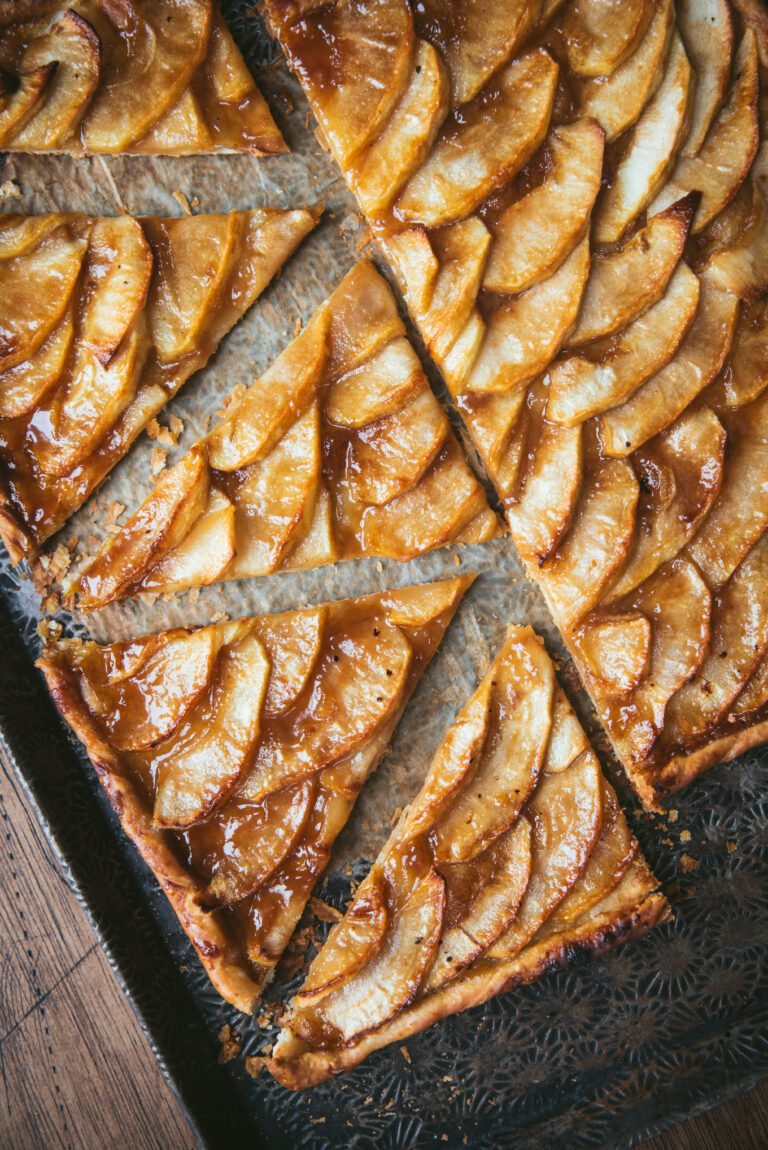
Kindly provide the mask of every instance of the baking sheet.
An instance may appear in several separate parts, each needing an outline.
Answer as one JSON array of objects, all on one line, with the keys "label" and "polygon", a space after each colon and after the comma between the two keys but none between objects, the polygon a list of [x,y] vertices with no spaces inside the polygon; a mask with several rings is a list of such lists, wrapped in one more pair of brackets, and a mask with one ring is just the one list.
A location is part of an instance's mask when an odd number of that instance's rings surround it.
[{"label": "baking sheet", "polygon": [[[258,1057],[275,1035],[220,1002],[147,870],[123,839],[83,755],[47,708],[45,732],[19,732],[19,675],[31,677],[27,659],[12,676],[8,658],[0,668],[0,719],[26,778],[76,867],[89,904],[183,1096],[211,1145],[218,1140],[213,1101],[199,1081],[210,1073],[250,1146],[398,1148],[445,1144],[452,1146],[628,1145],[767,1074],[768,940],[768,754],[760,750],[715,771],[669,804],[676,816],[643,816],[611,759],[536,588],[525,580],[509,539],[473,547],[444,549],[407,564],[371,560],[224,584],[164,601],[118,604],[87,618],[92,636],[112,640],[169,626],[290,608],[474,570],[479,575],[407,710],[392,745],[338,841],[320,894],[339,907],[386,837],[394,812],[415,794],[432,753],[500,644],[508,621],[529,622],[544,634],[570,696],[583,716],[652,866],[668,889],[677,922],[583,970],[560,974],[434,1027],[401,1047],[381,1051],[345,1079],[290,1098],[265,1072],[255,1079],[246,1072],[246,1057]],[[364,226],[329,157],[320,146],[301,91],[279,62],[258,77],[293,154],[267,160],[245,157],[150,159],[6,158],[0,167],[0,210],[181,214],[184,197],[196,212],[325,202],[326,217],[209,363],[166,408],[161,424],[178,415],[185,431],[167,457],[170,466],[207,427],[234,386],[251,382],[279,353],[359,257],[366,239]],[[157,444],[144,434],[89,504],[70,521],[50,547],[77,535],[87,552],[106,531],[105,512],[113,500],[126,505],[123,522],[152,487],[151,456]],[[36,654],[38,597],[2,557],[0,581],[12,614],[7,643],[20,633],[29,654]],[[269,63],[276,54],[248,3],[225,4],[236,37],[252,62]],[[83,828],[97,824],[110,882],[92,886],[88,834],[72,834],[71,794],[78,795],[77,817]],[[141,982],[147,956],[138,950],[154,931],[152,946],[168,947],[156,1001]],[[169,1019],[163,980],[175,982],[180,968],[183,1021],[198,1037],[191,1043]],[[146,938],[121,937],[111,887],[147,925]],[[220,1068],[215,1063],[218,1034],[226,1023],[238,1037],[242,1053]],[[67,632],[82,633],[86,620],[62,615]],[[40,702],[27,691],[28,728]],[[276,985],[270,997],[277,1001],[296,981]],[[325,927],[308,913],[304,920],[321,936]],[[61,747],[60,762],[37,739]]]}]

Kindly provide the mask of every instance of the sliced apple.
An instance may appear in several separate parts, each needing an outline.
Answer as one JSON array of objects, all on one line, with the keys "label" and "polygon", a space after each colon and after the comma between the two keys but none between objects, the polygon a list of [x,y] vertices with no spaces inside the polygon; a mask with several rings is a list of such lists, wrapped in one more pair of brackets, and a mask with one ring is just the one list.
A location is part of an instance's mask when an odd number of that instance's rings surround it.
[{"label": "sliced apple", "polygon": [[634,535],[639,486],[631,466],[624,461],[601,460],[585,483],[582,495],[569,527],[555,554],[540,567],[539,578],[560,626],[567,631],[595,604],[601,593],[628,553]]},{"label": "sliced apple", "polygon": [[73,312],[71,307],[40,347],[25,360],[15,366],[0,372],[0,419],[13,419],[31,412],[35,407],[57,383],[64,369],[74,336],[74,323]]},{"label": "sliced apple", "polygon": [[640,480],[640,496],[635,539],[625,564],[603,598],[604,603],[616,601],[642,583],[666,562],[674,557],[693,536],[714,503],[722,482],[726,441],[725,430],[711,409],[704,407],[694,411],[686,411],[671,427],[633,455],[633,464]]},{"label": "sliced apple", "polygon": [[607,0],[574,0],[559,25],[569,65],[572,71],[581,76],[610,76],[634,51],[647,31],[655,6],[647,0],[622,0],[621,4]]},{"label": "sliced apple", "polygon": [[547,142],[550,168],[542,184],[509,206],[494,227],[494,240],[483,279],[483,287],[490,291],[518,294],[549,276],[571,252],[587,227],[591,210],[600,189],[603,157],[603,131],[591,120],[586,119],[554,129]]},{"label": "sliced apple", "polygon": [[[628,227],[651,202],[663,184],[674,162],[685,133],[690,96],[694,81],[693,74],[679,35],[675,31],[661,84],[632,129],[613,179],[599,200],[594,214],[593,239],[599,243],[612,243],[619,240]],[[652,206],[651,213],[660,211],[692,189],[684,186],[668,197],[664,195]]]},{"label": "sliced apple", "polygon": [[742,307],[739,317],[727,365],[711,386],[707,396],[715,406],[729,409],[741,407],[757,398],[768,385],[768,299],[764,298],[749,306]]},{"label": "sliced apple", "polygon": [[426,161],[407,183],[396,204],[396,214],[406,222],[417,222],[434,227],[466,217],[496,188],[506,183],[526,164],[546,135],[553,105],[558,72],[557,65],[542,47],[519,57],[503,69],[495,83],[497,93],[495,99],[485,100],[482,95],[462,109],[461,118],[447,121]]},{"label": "sliced apple", "polygon": [[615,337],[606,349],[596,349],[593,357],[571,356],[555,363],[549,373],[549,397],[546,418],[570,427],[621,403],[670,360],[680,344],[693,319],[699,301],[699,280],[683,262],[677,268],[662,299]]},{"label": "sliced apple", "polygon": [[157,155],[182,154],[196,152],[209,152],[215,150],[215,141],[206,122],[203,107],[190,88],[184,90],[179,99],[143,137],[139,143],[131,147],[138,154],[148,153]]},{"label": "sliced apple", "polygon": [[[0,260],[5,261],[25,254],[38,245],[60,227],[68,223],[65,213],[49,213],[44,215],[30,216],[13,213],[2,213],[0,217]],[[84,230],[86,234],[90,230],[87,225]]]},{"label": "sliced apple", "polygon": [[217,659],[210,693],[198,703],[169,737],[146,754],[156,781],[154,820],[157,826],[184,828],[203,819],[237,783],[247,769],[259,734],[259,718],[269,675],[269,661],[262,645],[255,635],[250,634],[222,650]]},{"label": "sliced apple", "polygon": [[579,110],[583,115],[593,117],[604,130],[606,143],[613,141],[636,122],[646,105],[657,89],[662,79],[664,60],[669,47],[674,21],[674,11],[672,0],[662,0],[656,6],[646,34],[627,60],[610,75],[583,80],[579,88]]},{"label": "sliced apple", "polygon": [[412,648],[401,631],[382,620],[354,624],[327,638],[322,655],[306,688],[307,704],[291,725],[291,740],[286,739],[283,728],[269,726],[260,742],[253,766],[239,793],[239,798],[254,802],[273,791],[322,770],[352,753],[392,716],[400,702],[412,661]]},{"label": "sliced apple", "polygon": [[418,317],[421,330],[429,349],[439,362],[449,352],[459,330],[463,328],[474,308],[491,244],[491,235],[480,219],[472,217],[442,229],[431,236],[431,244],[440,267],[429,296],[429,305]]},{"label": "sliced apple", "polygon": [[397,412],[420,387],[424,378],[420,362],[408,340],[402,336],[394,339],[364,363],[329,384],[323,394],[324,417],[332,423],[352,429],[363,427]]},{"label": "sliced apple", "polygon": [[768,287],[768,145],[764,144],[760,149],[752,167],[750,176],[752,187],[752,208],[748,224],[734,244],[716,252],[707,260],[706,266],[712,279],[721,289],[732,292],[751,305]]},{"label": "sliced apple", "polygon": [[744,687],[736,699],[731,709],[731,714],[738,717],[751,714],[757,710],[762,709],[768,700],[768,656],[764,655]]},{"label": "sliced apple", "polygon": [[294,613],[288,616],[269,616],[256,620],[254,630],[266,648],[270,660],[271,672],[264,704],[264,714],[272,716],[285,713],[297,700],[304,688],[321,653],[328,614],[328,609],[322,607]]},{"label": "sliced apple", "polygon": [[593,259],[576,326],[566,343],[569,348],[575,348],[620,331],[661,298],[682,255],[697,198],[691,195],[649,220],[648,224],[618,251],[596,255]]},{"label": "sliced apple", "polygon": [[424,161],[448,112],[448,85],[445,70],[435,49],[424,40],[419,40],[416,47],[415,62],[408,85],[380,133],[348,175],[353,190],[366,215],[371,218],[384,211],[393,201],[416,168]]},{"label": "sliced apple", "polygon": [[693,221],[692,233],[699,233],[733,199],[749,171],[757,151],[759,140],[758,105],[759,87],[757,46],[754,32],[748,27],[743,37],[734,61],[733,80],[729,98],[712,125],[696,156],[683,156],[676,165],[669,181],[651,205],[651,212],[659,211],[692,190],[701,192],[701,200]]},{"label": "sliced apple", "polygon": [[581,655],[586,661],[591,672],[599,678],[610,694],[622,694],[636,687],[647,673],[651,644],[651,628],[648,620],[640,611],[626,615],[600,616],[587,622],[575,640]]},{"label": "sliced apple", "polygon": [[336,526],[334,506],[324,483],[319,482],[317,489],[312,519],[297,540],[287,548],[282,565],[284,570],[297,569],[304,569],[334,562],[339,558],[339,550],[336,539]]},{"label": "sliced apple", "polygon": [[467,585],[460,579],[408,587],[387,594],[385,602],[389,620],[393,625],[409,627],[424,627],[449,611],[454,610],[463,591]]},{"label": "sliced apple", "polygon": [[[473,440],[495,483],[498,478],[506,447],[517,426],[526,398],[526,391],[522,388],[507,392],[475,394],[466,393],[459,396],[456,405],[471,432]],[[504,497],[507,493],[499,486],[501,492]]]},{"label": "sliced apple", "polygon": [[79,339],[105,367],[117,351],[146,301],[153,267],[153,255],[138,220],[128,216],[96,219],[91,231],[84,287],[85,298],[79,319]]},{"label": "sliced apple", "polygon": [[560,687],[556,684],[555,688],[550,735],[542,770],[548,774],[556,774],[568,768],[590,745],[586,735],[580,723],[565,697]]},{"label": "sliced apple", "polygon": [[20,67],[22,75],[54,63],[55,69],[47,88],[44,102],[24,127],[14,133],[7,145],[16,149],[36,149],[56,146],[75,131],[89,102],[97,89],[101,71],[101,42],[92,25],[74,10],[68,8],[46,33],[33,39],[21,58]]},{"label": "sliced apple", "polygon": [[582,433],[580,427],[567,428],[543,422],[529,472],[520,481],[521,492],[518,499],[506,506],[507,516],[517,548],[529,563],[539,565],[553,553],[566,529],[581,488],[582,476]]},{"label": "sliced apple", "polygon": [[719,373],[731,347],[739,309],[738,297],[721,291],[705,275],[702,276],[698,310],[680,346],[671,361],[632,395],[629,400],[599,417],[598,424],[603,451],[609,456],[620,457],[628,455],[672,423],[688,405]]},{"label": "sliced apple", "polygon": [[729,79],[733,42],[733,25],[729,3],[725,0],[678,0],[676,5],[677,23],[689,58],[696,74],[696,81],[690,126],[683,149],[683,155],[692,156],[698,152],[725,97]]},{"label": "sliced apple", "polygon": [[763,396],[742,411],[738,426],[732,428],[728,437],[722,483],[717,501],[687,550],[711,586],[721,586],[733,573],[742,559],[768,526],[768,397]]},{"label": "sliced apple", "polygon": [[101,82],[82,121],[83,143],[88,151],[97,152],[125,151],[147,131],[177,100],[205,55],[211,24],[211,0],[192,0],[181,5],[177,0],[132,0],[129,4],[109,8],[109,17],[114,22],[117,33],[110,47],[114,56],[112,66]]},{"label": "sliced apple", "polygon": [[418,316],[427,309],[439,267],[429,236],[423,227],[417,226],[408,228],[393,235],[381,236],[380,242],[387,257],[395,270],[407,301],[416,316]]},{"label": "sliced apple", "polygon": [[210,492],[207,506],[182,541],[150,567],[140,581],[140,590],[168,593],[192,587],[207,586],[223,576],[236,552],[235,505],[220,491],[214,488]]},{"label": "sliced apple", "polygon": [[344,279],[329,301],[327,378],[336,379],[354,370],[396,338],[405,334],[405,328],[399,316],[394,296],[386,281],[369,260],[363,258]]},{"label": "sliced apple", "polygon": [[502,306],[489,317],[486,337],[465,385],[466,390],[477,392],[500,392],[528,383],[543,371],[563,344],[575,322],[589,270],[589,238],[586,234],[571,254],[552,276]]},{"label": "sliced apple", "polygon": [[543,777],[525,810],[532,826],[530,878],[515,919],[485,954],[496,959],[508,959],[518,952],[533,936],[574,885],[587,864],[600,831],[603,805],[601,770],[594,755],[589,749],[563,772]]},{"label": "sliced apple", "polygon": [[14,91],[0,92],[0,146],[5,147],[15,132],[19,131],[28,123],[42,103],[55,71],[55,64],[48,63],[20,77],[19,85]]},{"label": "sliced apple", "polygon": [[482,509],[459,530],[455,537],[455,543],[460,544],[474,544],[488,541],[506,533],[495,513],[490,507],[486,506]]}]

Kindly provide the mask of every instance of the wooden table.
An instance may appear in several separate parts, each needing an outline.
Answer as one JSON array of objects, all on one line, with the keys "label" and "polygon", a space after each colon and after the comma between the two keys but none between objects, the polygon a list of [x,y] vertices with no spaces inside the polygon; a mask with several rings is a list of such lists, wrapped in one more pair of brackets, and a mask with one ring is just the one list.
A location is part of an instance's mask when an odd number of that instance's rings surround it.
[{"label": "wooden table", "polygon": [[[0,873],[4,878],[0,897],[0,1066],[3,1072],[0,1105],[0,1147],[15,1150],[192,1150],[197,1145],[176,1099],[162,1077],[136,1019],[40,829],[18,781],[0,755]],[[644,1145],[646,1150],[764,1150],[768,1142],[768,1084]]]}]

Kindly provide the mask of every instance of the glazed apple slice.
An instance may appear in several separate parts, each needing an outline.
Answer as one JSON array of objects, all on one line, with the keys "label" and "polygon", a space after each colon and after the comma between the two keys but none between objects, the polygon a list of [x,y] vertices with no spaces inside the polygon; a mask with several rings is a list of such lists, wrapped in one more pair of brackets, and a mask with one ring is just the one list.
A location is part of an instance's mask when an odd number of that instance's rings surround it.
[{"label": "glazed apple slice", "polygon": [[254,630],[266,648],[270,663],[270,677],[264,703],[264,715],[275,716],[285,713],[296,701],[306,685],[320,655],[329,615],[328,608],[321,607],[316,609],[303,611],[297,615],[276,616],[257,619],[254,625]]},{"label": "glazed apple slice", "polygon": [[154,262],[152,252],[139,222],[129,215],[95,220],[91,231],[86,269],[85,298],[79,321],[79,339],[105,367],[119,347],[146,301]]},{"label": "glazed apple slice", "polygon": [[556,362],[549,372],[549,397],[546,418],[570,427],[619,404],[638,389],[648,378],[660,370],[674,355],[694,317],[699,299],[699,279],[682,262],[673,275],[663,298],[615,337],[607,349],[598,349],[593,357],[571,356]]},{"label": "glazed apple slice", "polygon": [[749,304],[754,303],[768,287],[768,147],[764,144],[760,149],[751,169],[752,201],[749,224],[734,244],[721,251],[717,251],[708,259],[706,266],[713,282],[723,290],[730,291]]},{"label": "glazed apple slice", "polygon": [[385,348],[388,343],[406,333],[393,294],[387,283],[368,259],[362,259],[347,275],[332,296],[333,306],[329,308],[328,323],[328,354],[326,374],[329,379],[335,379],[348,374]]},{"label": "glazed apple slice", "polygon": [[398,336],[364,363],[330,382],[324,393],[324,415],[334,424],[355,430],[393,414],[401,408],[418,388],[424,376],[419,360],[407,339]]},{"label": "glazed apple slice", "polygon": [[0,372],[0,419],[13,419],[29,413],[57,383],[64,369],[74,336],[74,321],[73,310],[71,306],[60,322],[37,350],[28,358],[15,366]]},{"label": "glazed apple slice", "polygon": [[466,217],[496,188],[506,183],[526,164],[546,135],[553,105],[558,69],[551,56],[540,48],[521,56],[505,67],[497,78],[498,99],[490,102],[480,97],[462,109],[461,119],[448,120],[424,165],[408,181],[395,206],[396,214],[405,222],[416,222],[435,227]]},{"label": "glazed apple slice", "polygon": [[648,671],[651,646],[651,626],[645,615],[638,612],[616,616],[601,616],[586,623],[574,641],[579,652],[586,661],[590,671],[599,678],[609,693],[622,695],[638,686]]},{"label": "glazed apple slice", "polygon": [[41,105],[55,72],[55,64],[48,63],[20,77],[18,87],[4,87],[0,78],[0,146],[5,146],[14,133],[24,128]]},{"label": "glazed apple slice", "polygon": [[562,345],[575,322],[589,270],[589,238],[587,234],[553,275],[503,305],[489,317],[487,335],[465,386],[466,390],[474,392],[499,392],[522,386],[532,380],[544,370]]},{"label": "glazed apple slice", "polygon": [[729,80],[733,45],[733,26],[730,7],[726,0],[678,0],[676,6],[677,22],[687,54],[696,74],[696,80],[690,125],[683,149],[683,155],[694,156],[699,151],[711,125],[724,100]]},{"label": "glazed apple slice", "polygon": [[737,408],[749,403],[760,395],[768,384],[768,299],[763,297],[750,306],[741,309],[727,366],[710,388],[708,394],[714,407]]},{"label": "glazed apple slice", "polygon": [[636,535],[626,562],[603,598],[604,603],[616,601],[645,581],[661,566],[676,555],[693,536],[709,512],[720,490],[723,475],[726,440],[725,430],[711,409],[703,406],[697,410],[684,412],[671,427],[634,454],[633,463],[640,482]]},{"label": "glazed apple slice", "polygon": [[93,26],[73,9],[67,9],[45,34],[34,39],[21,57],[20,69],[23,74],[51,65],[56,67],[45,93],[45,99],[28,122],[8,139],[8,145],[16,149],[30,150],[55,146],[75,130],[98,85],[101,71],[101,42]]},{"label": "glazed apple slice", "polygon": [[235,506],[221,491],[212,488],[204,511],[181,541],[157,561],[149,566],[136,585],[136,590],[152,592],[157,589],[167,594],[193,586],[200,587],[207,586],[221,577],[234,557],[236,545]]},{"label": "glazed apple slice", "polygon": [[655,6],[647,0],[624,0],[619,4],[598,0],[574,0],[567,10],[559,25],[569,65],[573,72],[582,76],[610,76],[634,52],[647,30]]},{"label": "glazed apple slice", "polygon": [[753,672],[746,684],[732,705],[730,713],[738,718],[753,714],[754,712],[763,708],[768,698],[768,656],[764,655]]},{"label": "glazed apple slice", "polygon": [[581,489],[583,462],[581,427],[567,428],[543,421],[530,470],[520,481],[521,495],[506,506],[507,517],[518,549],[526,561],[538,566],[553,553],[568,525]]},{"label": "glazed apple slice", "polygon": [[427,306],[418,318],[427,346],[438,361],[442,361],[456,339],[456,334],[466,323],[473,310],[481,284],[489,251],[492,247],[491,235],[481,221],[474,216],[441,229],[430,238],[439,269],[433,281]]},{"label": "glazed apple slice", "polygon": [[515,389],[509,392],[474,394],[465,393],[459,396],[456,405],[471,432],[473,440],[489,472],[504,498],[509,493],[500,486],[500,473],[505,452],[511,438],[515,433],[527,395],[526,389]]},{"label": "glazed apple slice", "polygon": [[593,117],[604,130],[606,143],[611,142],[634,124],[661,82],[665,57],[668,51],[674,22],[673,0],[662,0],[656,7],[646,34],[629,58],[609,76],[600,76],[582,81],[579,87],[579,110],[584,116]]},{"label": "glazed apple slice", "polygon": [[543,183],[510,205],[493,227],[494,241],[483,278],[483,287],[490,291],[512,294],[520,293],[550,275],[572,251],[587,227],[591,210],[600,189],[603,155],[603,133],[592,120],[581,120],[572,125],[556,128],[547,140],[549,169]]},{"label": "glazed apple slice", "polygon": [[693,189],[700,192],[701,200],[693,221],[693,234],[699,233],[733,199],[747,175],[758,148],[759,138],[758,107],[759,86],[756,38],[751,28],[747,28],[739,46],[734,62],[732,87],[727,101],[712,125],[696,157],[683,156],[677,164],[670,179],[650,206],[651,212],[658,212]]},{"label": "glazed apple slice", "polygon": [[[694,77],[679,35],[674,33],[665,71],[660,86],[633,128],[613,179],[599,200],[594,214],[593,239],[599,243],[612,243],[619,240],[628,227],[651,202],[663,184],[674,162],[685,131],[690,96]],[[690,191],[691,186],[676,189],[676,194],[664,195],[652,205],[651,213],[658,212]]]},{"label": "glazed apple slice", "polygon": [[52,213],[47,215],[29,216],[12,213],[5,213],[0,218],[0,259],[7,260],[23,255],[41,243],[43,239],[51,235],[60,227],[68,222],[64,213]]},{"label": "glazed apple slice", "polygon": [[600,438],[604,453],[615,458],[628,455],[672,423],[694,398],[716,377],[723,365],[731,345],[738,315],[739,303],[737,297],[719,290],[706,274],[702,276],[698,310],[677,352],[670,362],[640,388],[624,403],[600,416],[598,422]]},{"label": "glazed apple slice", "polygon": [[565,343],[570,348],[575,348],[620,331],[661,298],[682,255],[697,198],[691,195],[650,219],[647,225],[619,250],[594,256],[575,329]]}]

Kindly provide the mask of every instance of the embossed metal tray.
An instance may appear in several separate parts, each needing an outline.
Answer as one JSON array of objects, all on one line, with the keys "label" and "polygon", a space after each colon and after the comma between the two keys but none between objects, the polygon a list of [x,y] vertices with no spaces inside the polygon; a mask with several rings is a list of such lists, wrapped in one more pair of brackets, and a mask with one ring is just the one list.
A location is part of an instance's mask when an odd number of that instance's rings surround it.
[{"label": "embossed metal tray", "polygon": [[[362,876],[386,836],[393,811],[413,796],[441,735],[499,645],[507,621],[530,622],[540,630],[627,810],[630,821],[674,908],[675,922],[582,968],[560,973],[441,1023],[406,1043],[377,1052],[355,1072],[298,1096],[284,1091],[264,1072],[251,1078],[244,1058],[259,1055],[275,1034],[221,1003],[151,875],[123,834],[77,741],[59,718],[36,671],[38,600],[30,585],[0,557],[0,735],[148,1036],[201,1141],[208,1147],[383,1150],[427,1147],[630,1147],[768,1077],[768,748],[716,769],[671,802],[669,816],[644,816],[611,757],[536,589],[526,581],[507,539],[459,552],[460,570],[480,573],[406,711],[388,755],[365,788],[317,893],[341,908],[353,878]],[[265,366],[290,339],[296,318],[306,319],[357,258],[363,227],[339,177],[314,136],[306,104],[247,0],[230,0],[223,5],[236,37],[257,73],[294,154],[264,162],[251,159],[70,161],[65,158],[0,160],[0,185],[16,178],[21,196],[0,202],[0,210],[74,210],[178,213],[175,191],[203,210],[325,200],[329,216],[207,366],[168,407],[185,421],[184,449],[231,387]],[[282,609],[456,573],[457,554],[449,549],[404,566],[370,561],[207,589],[198,600],[114,607],[88,621],[92,634],[101,639],[208,620],[219,609],[235,614]],[[149,443],[144,436],[96,497],[103,504],[121,497],[133,509],[149,485]],[[242,1043],[242,1054],[220,1065],[220,1032],[227,1023]],[[299,980],[276,982],[268,997],[279,1002]],[[85,511],[62,534],[95,529]],[[62,616],[68,632],[81,633],[83,620]]]}]

